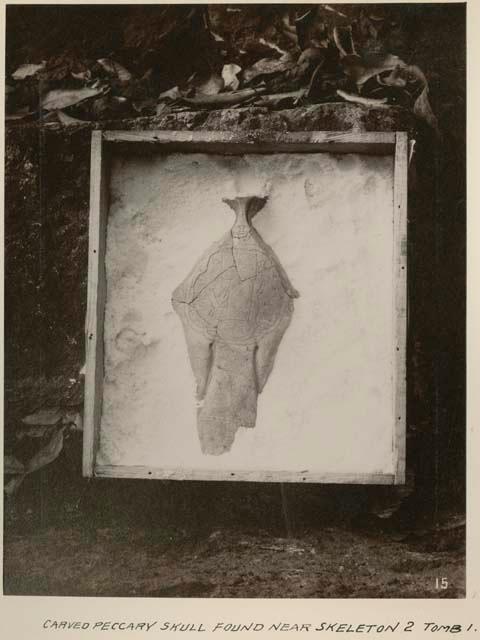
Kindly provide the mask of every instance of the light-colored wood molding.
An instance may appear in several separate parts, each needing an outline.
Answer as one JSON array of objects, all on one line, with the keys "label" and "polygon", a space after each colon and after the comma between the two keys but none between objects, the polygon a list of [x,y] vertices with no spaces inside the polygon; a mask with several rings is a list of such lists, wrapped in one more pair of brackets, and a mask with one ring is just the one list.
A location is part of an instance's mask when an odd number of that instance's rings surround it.
[{"label": "light-colored wood molding", "polygon": [[90,196],[88,274],[88,293],[85,340],[86,344],[86,362],[84,404],[83,465],[83,476],[90,477],[94,475],[95,458],[98,447],[103,389],[103,375],[104,371],[103,360],[103,329],[106,288],[105,259],[106,225],[108,210],[108,165],[104,150],[102,135],[101,131],[93,131],[91,145]]},{"label": "light-colored wood molding", "polygon": [[339,153],[362,153],[380,155],[394,154],[395,144],[395,133],[385,132],[325,132],[321,131],[303,132],[272,132],[254,131],[241,133],[224,131],[145,131],[141,132],[127,131],[105,131],[104,140],[126,151],[144,152],[148,150],[159,152],[199,152],[233,154],[256,153],[277,153],[281,152],[300,153],[326,152]]},{"label": "light-colored wood molding", "polygon": [[395,478],[394,474],[383,474],[321,473],[307,470],[295,471],[267,470],[263,471],[253,470],[234,470],[230,471],[201,469],[158,468],[145,466],[107,465],[97,465],[95,469],[95,477],[104,478],[127,478],[177,480],[236,481],[308,483],[343,484],[372,484],[385,485],[394,484]]},{"label": "light-colored wood molding", "polygon": [[394,259],[393,263],[394,293],[394,326],[396,335],[394,357],[394,416],[395,422],[393,450],[395,469],[395,484],[405,484],[406,458],[406,353],[407,319],[407,225],[408,134],[403,132],[397,132],[396,139],[394,165],[394,207],[393,216],[394,238]]}]

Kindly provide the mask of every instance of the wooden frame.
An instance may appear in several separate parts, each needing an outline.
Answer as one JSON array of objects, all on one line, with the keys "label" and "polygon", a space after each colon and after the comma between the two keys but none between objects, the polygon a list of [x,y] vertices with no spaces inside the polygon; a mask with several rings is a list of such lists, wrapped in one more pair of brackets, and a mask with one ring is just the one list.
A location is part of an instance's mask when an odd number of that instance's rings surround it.
[{"label": "wooden frame", "polygon": [[[406,398],[407,266],[407,199],[408,137],[406,132],[321,132],[273,133],[255,132],[235,133],[227,132],[147,131],[143,132],[95,131],[92,133],[88,275],[88,302],[86,324],[86,363],[83,456],[83,475],[89,477],[119,477],[184,480],[212,480],[338,483],[367,484],[401,484],[405,482]],[[318,473],[306,471],[293,472],[232,470],[228,472],[125,466],[97,465],[96,458],[99,443],[103,378],[103,325],[105,304],[106,280],[104,259],[108,207],[109,156],[111,150],[123,153],[195,152],[228,154],[297,152],[357,153],[379,155],[392,155],[394,159],[393,195],[394,263],[394,298],[392,302],[392,311],[396,332],[393,357],[395,398],[393,407],[395,426],[392,442],[392,455],[395,462],[393,474],[346,474]]]}]

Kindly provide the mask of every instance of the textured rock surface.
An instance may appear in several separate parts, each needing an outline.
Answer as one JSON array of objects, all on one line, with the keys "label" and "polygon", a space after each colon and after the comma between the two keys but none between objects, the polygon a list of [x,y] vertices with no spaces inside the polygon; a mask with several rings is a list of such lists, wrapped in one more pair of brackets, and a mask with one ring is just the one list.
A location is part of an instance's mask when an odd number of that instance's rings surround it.
[{"label": "textured rock surface", "polygon": [[224,238],[210,247],[197,263],[185,281],[173,292],[172,303],[183,324],[191,364],[197,383],[197,399],[202,402],[198,410],[197,424],[203,453],[218,455],[230,450],[239,427],[251,428],[255,426],[257,409],[257,396],[264,387],[272,369],[277,348],[290,321],[293,310],[292,298],[298,296],[272,250],[252,227],[252,218],[265,204],[266,199],[257,197],[238,197],[226,201],[236,213],[235,224]]}]

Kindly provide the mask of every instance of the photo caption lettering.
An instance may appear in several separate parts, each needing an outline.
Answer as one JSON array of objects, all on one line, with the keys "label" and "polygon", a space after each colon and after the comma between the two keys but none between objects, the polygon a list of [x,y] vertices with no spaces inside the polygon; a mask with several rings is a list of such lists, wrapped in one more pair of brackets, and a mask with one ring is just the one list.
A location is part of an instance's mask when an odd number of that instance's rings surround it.
[{"label": "photo caption lettering", "polygon": [[202,623],[163,621],[143,621],[99,620],[95,621],[77,620],[60,620],[47,618],[43,622],[42,626],[44,630],[55,631],[61,630],[74,631],[144,632],[193,633],[223,633],[227,632],[238,633],[284,632],[307,633],[351,633],[376,635],[381,634],[394,634],[400,632],[422,632],[427,634],[436,633],[445,634],[478,633],[477,625],[473,623],[465,624],[456,623],[448,624],[431,621],[420,622],[408,621],[385,624],[375,623],[321,622],[317,623],[301,622],[286,622],[282,621],[267,623],[256,622],[240,623],[218,621],[210,625]]}]

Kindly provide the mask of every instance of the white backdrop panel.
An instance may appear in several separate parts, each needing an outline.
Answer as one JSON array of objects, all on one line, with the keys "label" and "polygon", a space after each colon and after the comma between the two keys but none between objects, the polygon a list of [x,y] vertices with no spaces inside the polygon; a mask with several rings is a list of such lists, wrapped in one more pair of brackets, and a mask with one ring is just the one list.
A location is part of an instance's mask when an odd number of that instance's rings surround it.
[{"label": "white backdrop panel", "polygon": [[[105,318],[105,378],[98,464],[129,465],[187,469],[308,471],[322,473],[393,473],[394,402],[393,371],[395,329],[393,311],[393,157],[352,154],[283,154],[232,156],[180,153],[147,157],[115,157],[112,164],[111,197],[107,231],[107,296]],[[254,225],[276,253],[300,297],[295,300],[293,319],[281,342],[272,373],[259,399],[256,428],[239,430],[231,451],[220,456],[203,456],[197,436],[194,383],[181,324],[171,305],[171,294],[203,252],[232,226],[234,214],[221,199],[243,193],[270,196],[267,204],[254,220]]]}]

